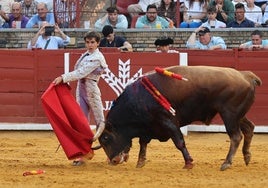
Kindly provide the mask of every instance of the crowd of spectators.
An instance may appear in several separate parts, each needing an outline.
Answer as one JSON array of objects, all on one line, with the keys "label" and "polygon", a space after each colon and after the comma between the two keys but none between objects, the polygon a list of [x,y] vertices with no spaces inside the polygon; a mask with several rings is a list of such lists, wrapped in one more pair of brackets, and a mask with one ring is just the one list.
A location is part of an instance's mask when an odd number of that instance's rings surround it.
[{"label": "crowd of spectators", "polygon": [[[197,28],[205,24],[208,28],[213,28],[215,26],[210,27],[209,22],[211,11],[213,6],[217,11],[213,10],[216,14],[215,21],[219,24],[214,28],[228,27],[259,27],[268,25],[268,0],[140,0],[135,4],[129,4],[127,8],[125,8],[128,15],[120,13],[116,3],[106,9],[107,13],[105,16],[99,17],[93,25],[93,27],[101,31],[105,25],[110,25],[114,28],[121,29],[126,29],[131,27],[142,28],[155,28],[156,22],[161,22],[161,28],[173,28],[177,27],[184,28]],[[66,28],[75,27],[71,23],[76,17],[77,11],[76,7],[78,0],[0,0],[0,28],[11,28],[15,26],[9,21],[21,21],[21,29],[25,26],[25,21],[30,22],[26,24],[26,28],[38,27],[38,21],[47,21],[52,24],[57,23],[62,28]],[[155,9],[157,10],[149,11],[149,7]],[[53,2],[57,8],[53,9]],[[43,5],[40,9],[39,5]],[[151,26],[143,26],[148,24]],[[17,7],[16,10],[12,7]],[[129,23],[134,21],[134,24]],[[181,14],[180,18],[177,17]],[[143,25],[139,23],[143,22]]]}]

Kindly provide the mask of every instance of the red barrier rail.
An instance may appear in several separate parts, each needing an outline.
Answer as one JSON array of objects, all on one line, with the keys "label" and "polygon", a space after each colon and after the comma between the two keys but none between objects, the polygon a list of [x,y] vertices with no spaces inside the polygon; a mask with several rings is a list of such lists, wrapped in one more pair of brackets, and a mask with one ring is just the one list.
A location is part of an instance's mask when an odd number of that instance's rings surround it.
[{"label": "red barrier rail", "polygon": [[[53,79],[64,72],[64,53],[70,52],[70,70],[72,70],[73,66],[80,55],[85,50],[37,50],[33,51],[29,50],[0,50],[0,69],[1,73],[0,78],[0,122],[20,122],[47,123],[48,121],[44,114],[41,104],[40,97]],[[256,125],[268,125],[268,100],[266,100],[268,93],[268,62],[267,64],[268,55],[267,51],[241,51],[236,49],[232,50],[207,51],[199,50],[179,50],[188,53],[188,65],[203,65],[228,67],[232,67],[241,70],[251,70],[261,78],[263,82],[262,86],[257,88],[256,95],[256,100],[248,116]],[[106,113],[109,109],[112,102],[128,83],[130,81],[144,73],[153,70],[156,66],[163,67],[177,65],[179,61],[179,54],[141,53],[132,52],[122,53],[113,51],[112,53],[107,50],[103,50],[109,67],[109,71],[107,75],[103,75],[103,79],[99,80],[102,93],[103,105]],[[74,93],[75,83],[71,83]]]},{"label": "red barrier rail", "polygon": [[[54,78],[64,73],[64,52],[70,52],[70,70],[72,70],[75,63],[84,50],[37,50],[33,51],[29,50],[0,50],[0,56],[1,60],[0,65],[1,76],[0,85],[0,122],[23,122],[46,123],[48,122],[41,106],[40,97]],[[179,61],[179,54],[171,54],[165,55],[158,53],[124,53],[114,52],[110,53],[108,49],[102,49],[109,66],[109,72],[105,75],[105,79],[100,80],[100,86],[102,93],[103,104],[106,112],[109,110],[112,102],[122,91],[127,84],[140,76],[144,73],[153,70],[155,66],[165,67],[168,66],[177,65]],[[71,85],[74,93],[76,84],[72,81]]]}]

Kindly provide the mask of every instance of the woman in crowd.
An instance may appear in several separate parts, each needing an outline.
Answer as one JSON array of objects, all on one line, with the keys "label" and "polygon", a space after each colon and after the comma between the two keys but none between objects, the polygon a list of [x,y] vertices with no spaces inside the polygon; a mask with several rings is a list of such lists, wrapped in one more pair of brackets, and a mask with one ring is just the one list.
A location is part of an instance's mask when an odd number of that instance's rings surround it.
[{"label": "woman in crowd", "polygon": [[207,0],[185,0],[184,4],[185,4],[184,8],[183,17],[183,21],[180,25],[181,28],[197,28],[202,25],[202,20],[206,18],[207,7],[208,3]]},{"label": "woman in crowd", "polygon": [[159,6],[157,11],[159,16],[166,18],[170,23],[172,22],[174,26],[177,26],[176,17],[176,2],[175,4],[174,0],[161,0],[161,2],[160,6]]}]

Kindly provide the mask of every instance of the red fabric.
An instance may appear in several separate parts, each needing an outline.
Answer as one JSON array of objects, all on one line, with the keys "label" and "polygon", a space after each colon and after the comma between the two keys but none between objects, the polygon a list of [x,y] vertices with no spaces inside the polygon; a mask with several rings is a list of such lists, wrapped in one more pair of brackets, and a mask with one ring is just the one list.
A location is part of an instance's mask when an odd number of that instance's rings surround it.
[{"label": "red fabric", "polygon": [[92,144],[90,141],[94,135],[90,128],[88,121],[77,102],[75,100],[70,91],[70,87],[66,84],[62,84],[55,86],[54,84],[50,84],[48,88],[43,94],[41,98],[42,104],[46,114],[57,137],[66,155],[69,160],[77,158],[90,152],[93,153],[91,149]]}]

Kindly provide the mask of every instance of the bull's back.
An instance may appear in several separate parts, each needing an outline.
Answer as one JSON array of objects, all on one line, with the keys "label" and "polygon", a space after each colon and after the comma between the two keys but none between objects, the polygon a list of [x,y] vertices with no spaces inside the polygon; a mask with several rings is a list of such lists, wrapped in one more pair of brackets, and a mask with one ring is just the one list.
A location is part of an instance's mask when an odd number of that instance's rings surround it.
[{"label": "bull's back", "polygon": [[221,67],[205,66],[174,66],[172,67],[167,67],[166,70],[179,74],[188,79],[188,81],[179,80],[162,75],[158,73],[154,73],[149,76],[154,85],[158,88],[161,93],[168,98],[171,102],[178,103],[185,103],[188,101],[193,102],[197,102],[210,103],[217,100],[223,101],[230,100],[228,99],[234,97],[238,98],[250,92],[254,95],[255,85],[260,85],[261,81],[255,74],[249,71],[238,71],[232,68]]},{"label": "bull's back", "polygon": [[163,78],[163,75],[159,75],[156,72],[156,77],[157,82],[162,82],[162,85],[172,85],[176,84],[183,89],[187,89],[189,85],[193,88],[196,87],[202,87],[206,88],[211,89],[219,87],[226,87],[230,86],[237,87],[252,85],[252,83],[255,85],[261,85],[261,79],[250,71],[238,71],[232,68],[223,67],[203,66],[174,66],[166,68],[166,69],[177,74],[179,74],[188,79],[188,82],[167,78]]}]

